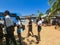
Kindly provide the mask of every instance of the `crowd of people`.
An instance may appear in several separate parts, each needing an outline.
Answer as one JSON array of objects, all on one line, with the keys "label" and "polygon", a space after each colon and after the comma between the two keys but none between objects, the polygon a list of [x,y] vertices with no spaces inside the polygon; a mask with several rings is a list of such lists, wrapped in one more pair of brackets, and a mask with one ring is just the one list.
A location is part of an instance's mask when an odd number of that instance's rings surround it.
[{"label": "crowd of people", "polygon": [[[14,45],[17,45],[17,44],[14,34],[14,30],[15,32],[14,27],[16,26],[17,27],[17,31],[19,42],[20,44],[18,45],[23,45],[22,44],[21,39],[21,34],[24,29],[25,31],[25,25],[23,25],[19,16],[16,16],[16,18],[17,22],[15,24],[14,21],[11,19],[10,14],[10,13],[7,9],[4,13],[4,19],[3,17],[4,23],[5,24],[0,23],[0,45],[3,45],[3,37],[5,37],[6,41],[6,45],[10,45],[10,39],[12,41]],[[39,17],[36,19],[36,23],[38,35],[37,42],[36,41],[37,45],[41,40],[40,38],[40,34],[42,27],[43,23],[44,24],[48,25],[46,24],[50,24],[50,21],[49,23],[46,19],[42,20],[41,17]],[[30,36],[34,37],[34,35],[32,29],[32,24],[33,22],[31,17],[26,18],[29,20],[28,25],[28,32],[27,37],[29,37]],[[56,22],[56,26],[59,25],[60,27],[60,18],[56,19],[55,24]],[[3,28],[5,28],[4,30],[4,34],[3,32]],[[51,23],[51,25],[54,24],[52,23],[53,21]],[[55,26],[55,28],[56,28],[56,27]],[[31,35],[31,34],[32,34],[33,35]]]},{"label": "crowd of people", "polygon": [[[3,45],[3,37],[5,37],[6,41],[6,45],[10,45],[10,41],[9,43],[10,39],[12,41],[14,45],[18,45],[17,44],[14,34],[14,26],[17,26],[17,32],[19,40],[20,45],[22,45],[21,38],[21,34],[22,32],[25,28],[25,26],[23,25],[19,16],[16,16],[16,19],[17,21],[15,25],[14,21],[11,19],[10,14],[10,13],[7,9],[4,13],[4,19],[3,17],[4,21],[4,25],[2,24],[0,24],[0,45]],[[42,21],[41,17],[38,17],[37,21],[36,19],[36,25],[38,29],[37,28],[38,34],[37,42],[36,43],[38,44],[40,40],[40,33],[42,26]],[[29,37],[31,35],[30,32],[32,33],[32,38],[34,35],[32,29],[32,21],[30,16],[28,19],[29,20],[28,25],[28,33],[27,37]],[[4,29],[5,33],[3,33],[3,28],[6,28]]]}]

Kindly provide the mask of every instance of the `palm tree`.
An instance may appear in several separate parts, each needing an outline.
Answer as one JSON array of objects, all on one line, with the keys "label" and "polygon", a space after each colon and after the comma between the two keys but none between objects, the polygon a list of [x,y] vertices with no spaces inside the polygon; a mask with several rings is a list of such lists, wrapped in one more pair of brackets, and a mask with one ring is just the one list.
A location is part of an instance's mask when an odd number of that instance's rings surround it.
[{"label": "palm tree", "polygon": [[49,14],[51,12],[51,8],[49,8],[46,12],[46,14]]},{"label": "palm tree", "polygon": [[[58,14],[56,13],[60,11],[60,0],[49,0],[49,2],[52,6],[51,7],[51,15],[53,16],[56,14]],[[52,15],[52,14],[53,14],[54,15]]]},{"label": "palm tree", "polygon": [[55,0],[48,0],[48,2],[51,6],[52,5],[57,1]]}]

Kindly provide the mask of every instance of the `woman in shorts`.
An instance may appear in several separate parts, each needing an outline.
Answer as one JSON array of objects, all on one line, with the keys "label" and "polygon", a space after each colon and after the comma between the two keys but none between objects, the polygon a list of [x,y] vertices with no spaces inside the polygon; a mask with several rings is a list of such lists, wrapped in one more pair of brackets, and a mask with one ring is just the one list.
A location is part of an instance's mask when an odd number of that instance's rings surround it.
[{"label": "woman in shorts", "polygon": [[19,16],[17,16],[16,18],[17,20],[17,24],[16,22],[17,26],[17,30],[18,28],[17,32],[20,44],[21,45],[22,45],[21,38],[21,33],[23,29],[22,28],[21,20]]}]

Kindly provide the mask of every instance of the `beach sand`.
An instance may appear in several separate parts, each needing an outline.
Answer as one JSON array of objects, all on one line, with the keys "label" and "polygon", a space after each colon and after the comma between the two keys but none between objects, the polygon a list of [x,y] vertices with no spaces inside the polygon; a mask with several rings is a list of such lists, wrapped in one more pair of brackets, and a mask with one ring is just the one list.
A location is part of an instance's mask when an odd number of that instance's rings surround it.
[{"label": "beach sand", "polygon": [[[60,27],[59,29],[55,29],[54,26],[45,26],[47,27],[42,26],[42,29],[40,34],[41,38],[41,42],[40,40],[39,44],[36,44],[36,38],[31,36],[27,38],[26,39],[28,31],[28,27],[29,26],[25,25],[26,29],[22,32],[22,37],[26,38],[22,40],[24,41],[22,42],[27,43],[23,45],[60,45]],[[33,23],[33,31],[34,35],[37,35],[37,27],[35,23]],[[15,30],[14,34],[17,35],[16,30]]]}]

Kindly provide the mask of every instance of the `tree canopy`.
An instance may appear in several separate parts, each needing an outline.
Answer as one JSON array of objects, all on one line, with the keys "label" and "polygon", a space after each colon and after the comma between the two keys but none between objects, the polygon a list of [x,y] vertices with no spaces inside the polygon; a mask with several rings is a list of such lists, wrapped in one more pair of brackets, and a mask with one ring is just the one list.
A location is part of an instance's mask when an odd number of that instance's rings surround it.
[{"label": "tree canopy", "polygon": [[44,15],[41,11],[39,14],[39,18],[40,17]]},{"label": "tree canopy", "polygon": [[57,15],[57,11],[60,11],[60,0],[49,0],[49,4],[51,5],[51,12],[49,13],[53,13],[51,15],[53,14],[53,17],[56,13]]}]

